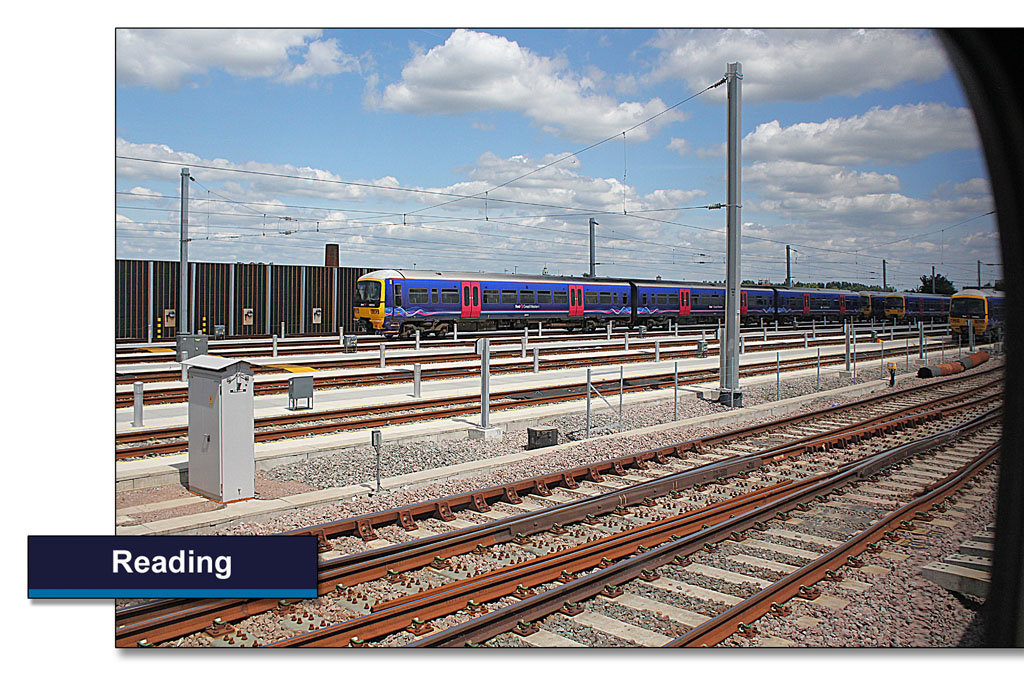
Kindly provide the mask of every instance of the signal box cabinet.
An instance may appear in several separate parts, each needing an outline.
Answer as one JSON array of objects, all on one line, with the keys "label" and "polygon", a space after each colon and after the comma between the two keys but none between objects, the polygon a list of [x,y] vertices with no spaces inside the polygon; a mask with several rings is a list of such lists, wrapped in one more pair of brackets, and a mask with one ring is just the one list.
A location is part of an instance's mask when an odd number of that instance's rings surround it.
[{"label": "signal box cabinet", "polygon": [[246,361],[206,355],[201,355],[183,362],[188,366],[188,478],[190,491],[222,503],[254,498],[255,469],[254,446],[254,381],[252,367]]}]

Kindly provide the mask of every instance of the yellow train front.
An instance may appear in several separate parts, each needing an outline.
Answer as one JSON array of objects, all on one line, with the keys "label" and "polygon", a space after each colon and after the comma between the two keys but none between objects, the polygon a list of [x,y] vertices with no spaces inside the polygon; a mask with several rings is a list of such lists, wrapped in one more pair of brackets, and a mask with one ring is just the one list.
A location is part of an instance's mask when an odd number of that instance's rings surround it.
[{"label": "yellow train front", "polygon": [[365,334],[373,334],[382,332],[385,316],[385,296],[384,291],[385,279],[381,277],[375,277],[371,274],[359,278],[357,282],[355,298],[353,302],[354,315],[357,332]]},{"label": "yellow train front", "polygon": [[1003,324],[1004,296],[1002,292],[991,290],[968,289],[955,294],[951,299],[949,320],[951,331],[967,340],[970,325],[973,324],[973,331],[976,339],[986,339],[997,340],[1002,336]]}]

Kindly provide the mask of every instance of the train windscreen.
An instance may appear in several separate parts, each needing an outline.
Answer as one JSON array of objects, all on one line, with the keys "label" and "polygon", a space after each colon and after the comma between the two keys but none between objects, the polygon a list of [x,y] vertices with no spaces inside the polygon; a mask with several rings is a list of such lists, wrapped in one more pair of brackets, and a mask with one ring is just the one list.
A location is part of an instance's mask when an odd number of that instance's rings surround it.
[{"label": "train windscreen", "polygon": [[950,316],[958,318],[969,318],[980,319],[985,317],[985,304],[984,300],[976,298],[955,298],[951,300],[950,312]]},{"label": "train windscreen", "polygon": [[382,286],[379,281],[366,280],[357,282],[354,304],[357,306],[378,306],[381,300],[381,292]]}]

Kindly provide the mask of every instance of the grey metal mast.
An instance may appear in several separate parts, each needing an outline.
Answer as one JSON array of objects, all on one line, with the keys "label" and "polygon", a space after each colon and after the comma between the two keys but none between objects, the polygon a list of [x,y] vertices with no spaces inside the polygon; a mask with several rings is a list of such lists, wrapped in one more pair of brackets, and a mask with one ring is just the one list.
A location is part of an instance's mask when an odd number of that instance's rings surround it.
[{"label": "grey metal mast", "polygon": [[742,75],[740,62],[728,63],[726,72],[728,107],[727,142],[727,264],[725,318],[725,341],[720,352],[720,403],[736,407],[742,406],[742,396],[738,385],[739,362],[740,290],[741,279],[740,274],[740,206],[741,202],[740,179],[740,131],[741,85]]},{"label": "grey metal mast", "polygon": [[595,229],[594,227],[599,224],[591,217],[589,221],[590,253],[590,262],[589,272],[590,278],[595,278]]},{"label": "grey metal mast", "polygon": [[790,253],[791,247],[787,243],[786,250],[786,270],[787,270],[785,287],[791,287],[791,276],[790,257]]},{"label": "grey metal mast", "polygon": [[181,197],[180,220],[181,231],[180,236],[180,266],[179,270],[180,288],[180,298],[178,314],[178,334],[184,335],[189,333],[188,322],[189,310],[188,303],[188,197],[190,176],[188,168],[181,168]]}]

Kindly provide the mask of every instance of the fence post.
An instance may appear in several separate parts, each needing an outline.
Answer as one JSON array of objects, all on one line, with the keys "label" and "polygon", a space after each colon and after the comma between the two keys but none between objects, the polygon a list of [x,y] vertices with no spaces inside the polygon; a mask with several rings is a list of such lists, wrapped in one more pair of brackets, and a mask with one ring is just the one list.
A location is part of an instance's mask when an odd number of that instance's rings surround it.
[{"label": "fence post", "polygon": [[678,360],[674,364],[674,413],[673,420],[676,421],[678,420]]},{"label": "fence post", "polygon": [[535,346],[532,350],[533,352],[533,372],[538,374],[539,370],[539,348]]},{"label": "fence post", "polygon": [[624,335],[624,350],[628,351],[629,349],[629,334],[627,331]]},{"label": "fence post", "polygon": [[805,331],[804,334],[804,348],[808,348],[808,335]]},{"label": "fence post", "polygon": [[375,450],[376,466],[375,474],[376,482],[376,493],[380,493],[382,491],[380,478],[381,474],[381,459],[382,437],[381,430],[372,430],[371,435],[371,441],[372,445]]},{"label": "fence post", "polygon": [[909,339],[909,335],[906,339],[906,368],[909,373],[910,370],[910,354]]},{"label": "fence post", "polygon": [[458,325],[457,321],[453,323],[453,338],[454,340],[458,340]]},{"label": "fence post", "polygon": [[619,432],[621,432],[623,428],[623,400],[624,378],[624,367],[620,364],[620,377],[619,410]]},{"label": "fence post", "polygon": [[969,350],[973,353],[975,349],[975,335],[973,331],[974,322],[973,319],[969,319],[968,322],[969,348]]},{"label": "fence post", "polygon": [[537,335],[538,339],[542,337],[542,322],[538,321]]},{"label": "fence post", "polygon": [[481,347],[481,427],[485,429],[489,428],[489,366],[490,340],[486,338],[479,340]]},{"label": "fence post", "polygon": [[415,350],[418,351],[420,350],[420,344],[421,336],[420,329],[417,328],[415,331]]},{"label": "fence post", "polygon": [[344,345],[344,326],[339,326],[339,345]]},{"label": "fence post", "polygon": [[924,325],[923,321],[919,321],[919,359],[926,359],[925,343],[924,332]]},{"label": "fence post", "polygon": [[820,345],[817,349],[817,366],[816,391],[820,391],[820,366],[821,368],[820,359]]},{"label": "fence post", "polygon": [[133,382],[133,412],[132,427],[138,427],[143,426],[143,384],[140,380]]},{"label": "fence post", "polygon": [[776,401],[780,400],[780,352],[777,352],[777,372],[776,370],[777,378],[777,388]]},{"label": "fence post", "polygon": [[272,356],[277,358],[278,354],[278,336],[273,334],[272,341]]},{"label": "fence post", "polygon": [[585,438],[590,439],[591,423],[591,386],[592,378],[591,380],[592,369],[587,367],[586,392],[586,433]]},{"label": "fence post", "polygon": [[525,359],[527,350],[527,343],[528,341],[526,337],[522,337],[521,340],[521,358]]},{"label": "fence post", "polygon": [[381,369],[386,367],[385,345],[383,342],[379,344],[379,363]]},{"label": "fence post", "polygon": [[610,340],[611,338],[611,324],[607,322],[606,327],[606,340]]},{"label": "fence post", "polygon": [[281,327],[281,331],[280,335],[282,339],[286,337],[286,324],[283,320],[280,325]]},{"label": "fence post", "polygon": [[660,362],[661,358],[660,357],[660,340],[656,340],[655,343],[655,362]]}]

